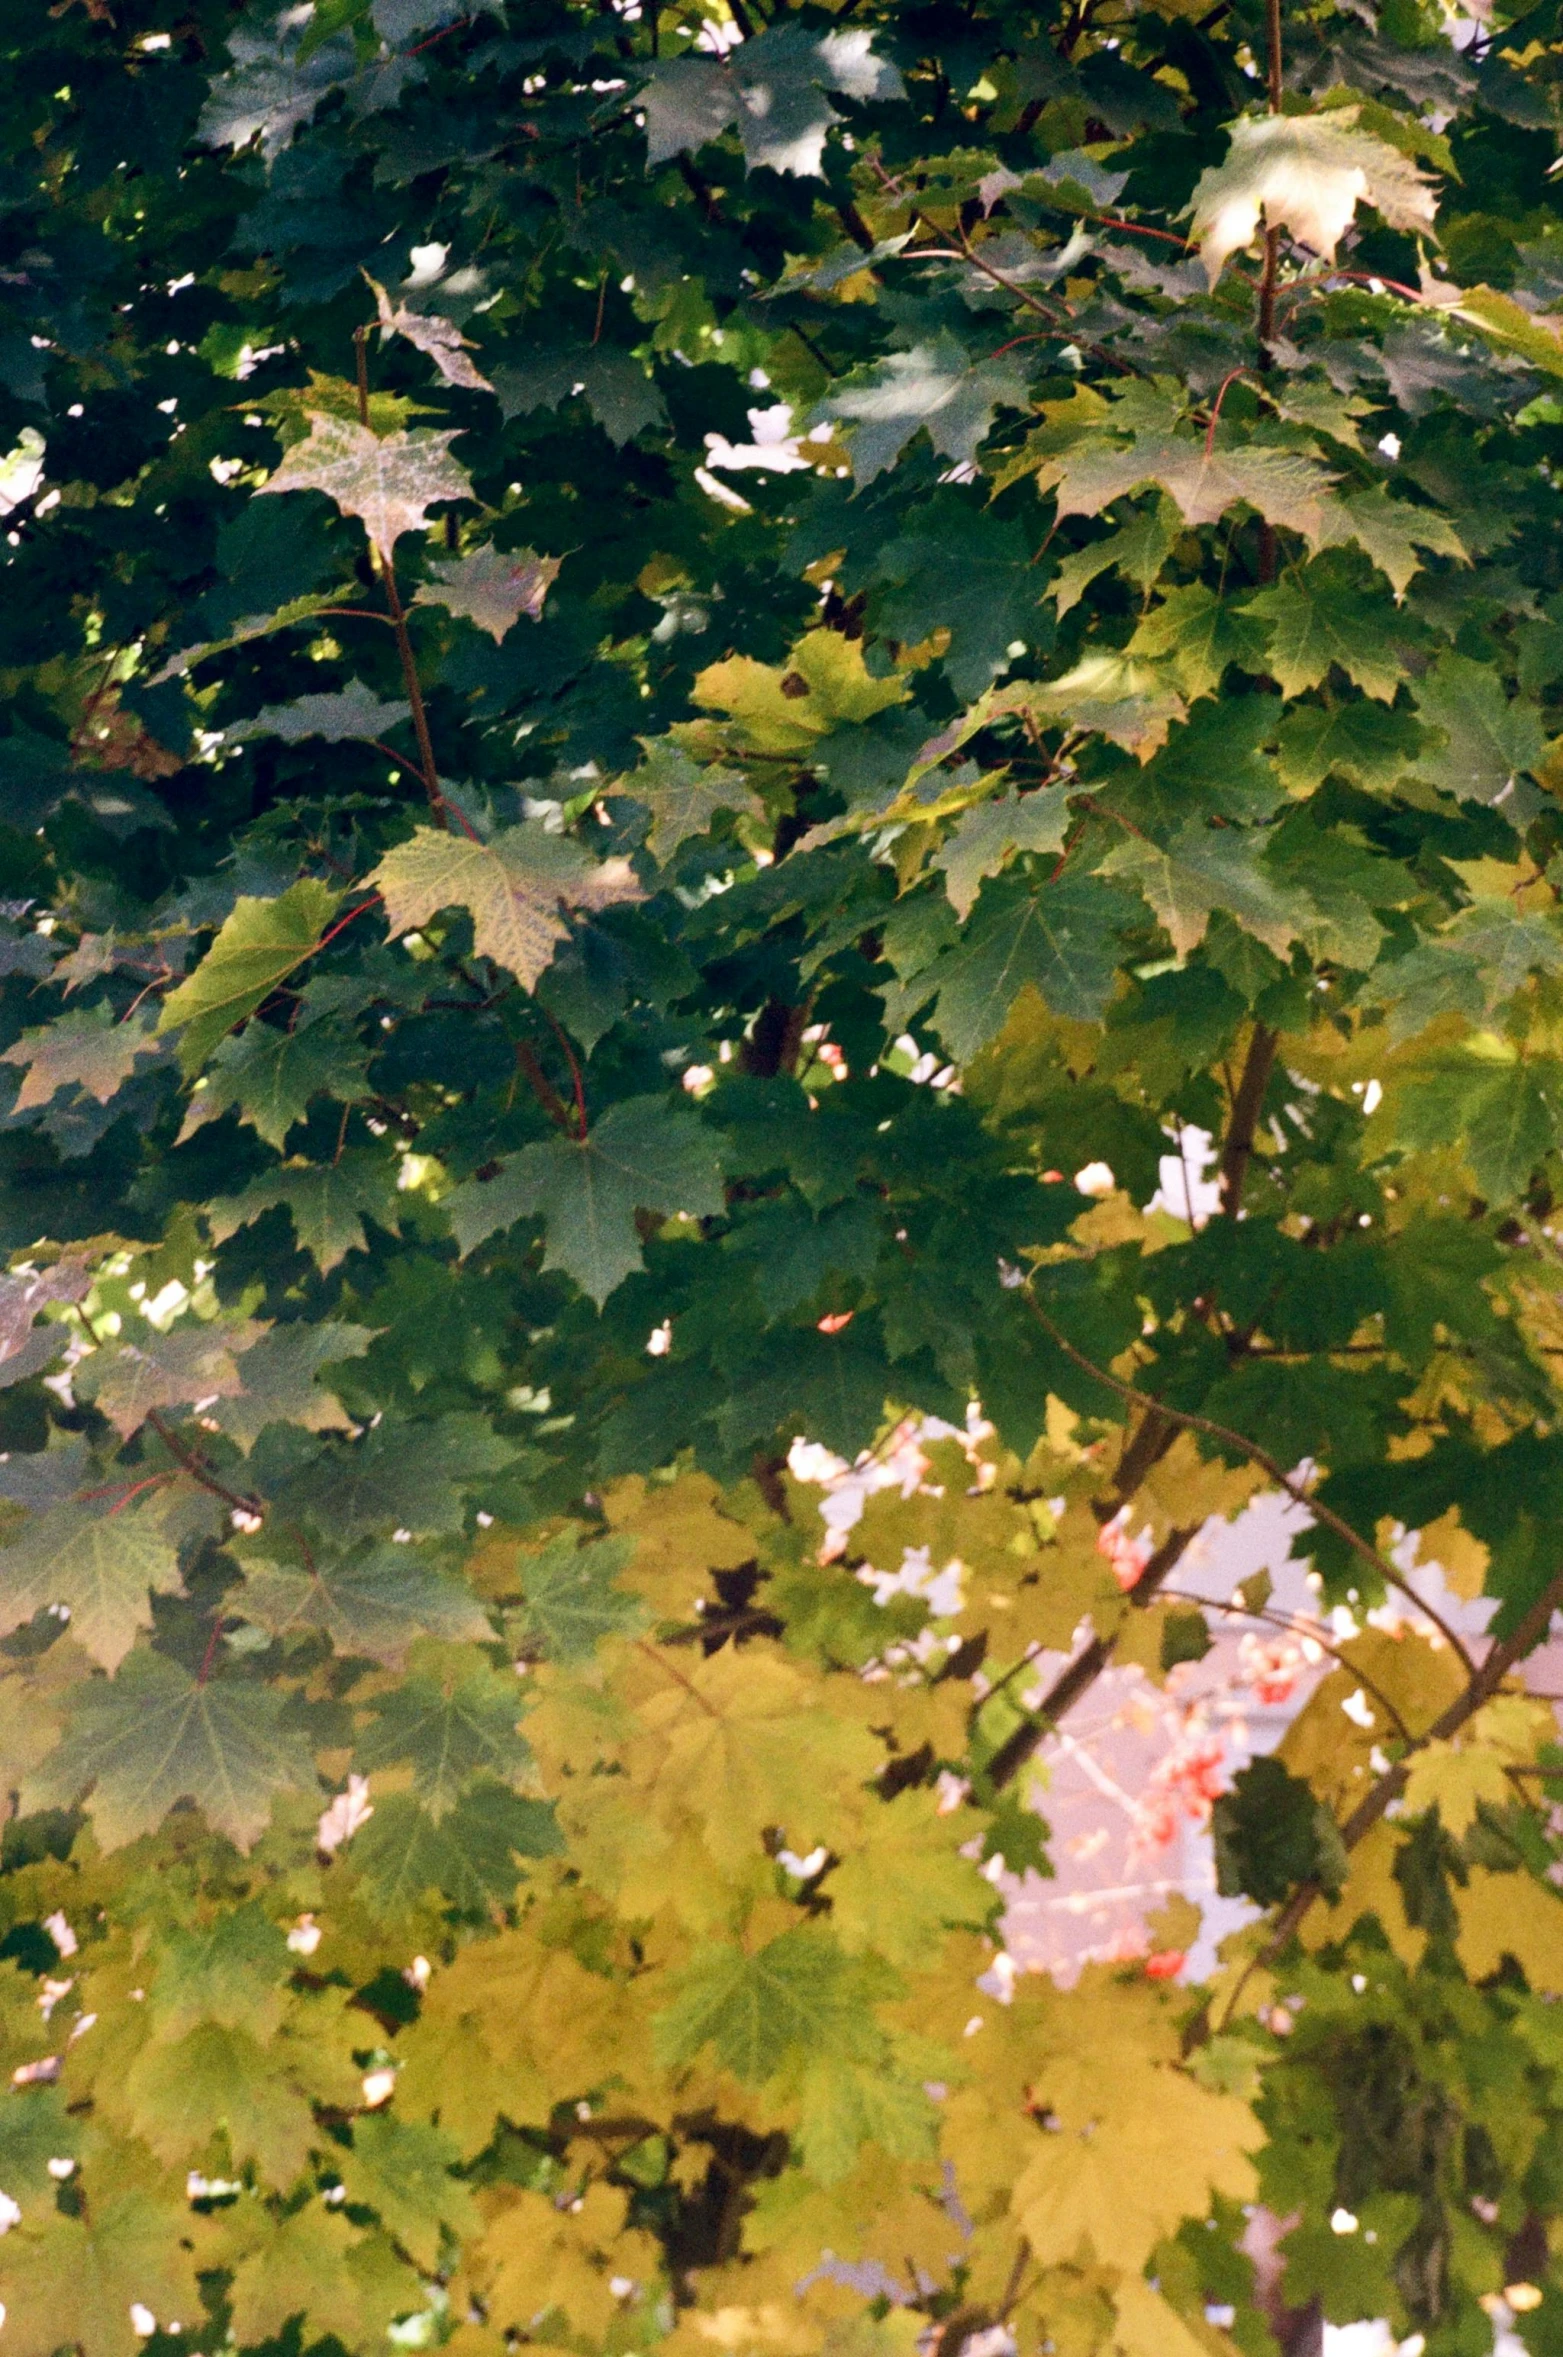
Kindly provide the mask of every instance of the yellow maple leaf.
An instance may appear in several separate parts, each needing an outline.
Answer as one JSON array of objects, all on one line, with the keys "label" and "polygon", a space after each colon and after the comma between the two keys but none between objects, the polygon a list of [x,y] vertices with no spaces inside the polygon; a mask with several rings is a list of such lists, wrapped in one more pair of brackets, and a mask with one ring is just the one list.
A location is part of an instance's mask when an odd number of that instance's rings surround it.
[{"label": "yellow maple leaf", "polygon": [[753,1644],[740,1651],[729,1645],[707,1660],[684,1662],[664,1648],[654,1656],[663,1671],[660,1691],[649,1694],[639,1709],[637,1732],[625,1749],[632,1780],[652,1808],[680,1813],[699,1825],[710,1853],[725,1868],[735,1868],[754,1855],[764,1832],[779,1827],[794,1845],[836,1844],[862,1810],[864,1788],[883,1760],[882,1750],[867,1730],[826,1707],[819,1684],[774,1652]]}]

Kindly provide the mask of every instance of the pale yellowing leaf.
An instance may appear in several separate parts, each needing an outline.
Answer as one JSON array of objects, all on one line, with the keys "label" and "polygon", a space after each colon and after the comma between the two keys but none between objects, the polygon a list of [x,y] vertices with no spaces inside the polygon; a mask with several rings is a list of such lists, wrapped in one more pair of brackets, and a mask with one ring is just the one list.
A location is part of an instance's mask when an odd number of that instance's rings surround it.
[{"label": "pale yellowing leaf", "polygon": [[1212,288],[1231,254],[1250,246],[1262,228],[1285,227],[1302,246],[1330,261],[1361,203],[1373,206],[1392,229],[1429,233],[1437,211],[1431,183],[1415,164],[1379,138],[1357,127],[1357,109],[1346,107],[1311,116],[1262,115],[1241,118],[1229,127],[1230,148],[1222,164],[1205,169],[1193,193],[1190,240],[1198,246]]},{"label": "pale yellowing leaf", "polygon": [[531,990],[569,932],[563,908],[591,910],[644,897],[629,862],[621,857],[595,862],[573,837],[550,833],[540,820],[528,820],[483,842],[424,826],[387,854],[369,879],[382,897],[393,936],[419,928],[440,911],[458,905],[472,914],[475,950],[514,974]]},{"label": "pale yellowing leaf", "polygon": [[388,560],[402,534],[424,529],[431,505],[472,495],[470,478],[448,452],[455,431],[403,430],[381,437],[353,420],[311,412],[309,438],[291,447],[269,480],[258,487],[258,494],[314,489],[324,492],[343,514],[361,519],[376,550]]}]

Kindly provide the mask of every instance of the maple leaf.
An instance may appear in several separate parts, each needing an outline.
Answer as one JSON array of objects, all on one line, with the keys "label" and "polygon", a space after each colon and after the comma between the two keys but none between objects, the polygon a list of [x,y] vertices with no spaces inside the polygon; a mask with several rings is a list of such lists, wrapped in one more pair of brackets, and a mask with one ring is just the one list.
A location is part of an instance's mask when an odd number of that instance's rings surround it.
[{"label": "maple leaf", "polygon": [[44,1026],[28,1030],[0,1054],[0,1061],[25,1067],[25,1074],[12,1108],[17,1114],[48,1104],[61,1089],[77,1087],[106,1105],[128,1081],[138,1063],[156,1059],[161,1052],[153,1035],[155,1019],[148,1009],[133,1019],[119,1021],[105,1002],[89,1008],[70,1011]]},{"label": "maple leaf", "polygon": [[796,643],[783,666],[770,666],[744,656],[732,656],[699,672],[692,686],[694,702],[731,715],[745,749],[758,753],[804,753],[840,727],[865,723],[907,697],[907,682],[899,676],[876,677],[867,670],[861,642],[829,630],[814,630]]},{"label": "maple leaf", "polygon": [[1137,886],[1169,935],[1176,955],[1186,957],[1204,938],[1210,915],[1221,909],[1277,955],[1284,955],[1305,922],[1296,897],[1270,876],[1261,864],[1261,848],[1248,835],[1233,829],[1212,830],[1198,821],[1183,826],[1166,847],[1140,836],[1116,845],[1101,863],[1101,874]]},{"label": "maple leaf", "polygon": [[199,2317],[201,2303],[194,2262],[171,2223],[167,2204],[149,2189],[116,2189],[73,2216],[57,2214],[19,2227],[6,2239],[4,2277],[8,2327],[22,2351],[40,2352],[69,2344],[105,2357],[131,2357],[144,2346],[134,2316],[142,2310],[165,2322]]},{"label": "maple leaf", "polygon": [[1371,697],[1392,704],[1405,675],[1405,663],[1392,612],[1377,598],[1364,594],[1354,575],[1358,568],[1322,557],[1249,600],[1246,611],[1269,627],[1266,666],[1289,698],[1323,681],[1334,663]]},{"label": "maple leaf", "polygon": [[944,875],[947,898],[963,922],[970,913],[983,880],[999,873],[1014,853],[1061,851],[1068,827],[1067,786],[1059,785],[1021,796],[1007,790],[972,806],[961,816],[936,855],[933,863]]},{"label": "maple leaf", "polygon": [[387,562],[403,533],[425,529],[429,506],[472,496],[471,480],[448,451],[456,431],[400,430],[381,437],[352,419],[312,411],[309,438],[289,449],[270,479],[258,487],[258,494],[314,489],[325,493],[343,514],[362,519],[372,545]]},{"label": "maple leaf", "polygon": [[75,1388],[111,1421],[123,1439],[128,1439],[154,1410],[233,1395],[242,1387],[236,1356],[260,1338],[263,1329],[248,1319],[233,1323],[188,1320],[164,1335],[150,1328],[142,1341],[104,1345],[81,1365]]},{"label": "maple leaf", "polygon": [[514,1676],[493,1670],[480,1658],[464,1665],[461,1674],[441,1680],[417,1671],[374,1702],[370,1721],[357,1739],[355,1768],[370,1775],[405,1761],[412,1767],[419,1804],[436,1823],[452,1810],[468,1780],[480,1771],[506,1781],[521,1776],[531,1763],[531,1750],[517,1729],[524,1698]]},{"label": "maple leaf", "polygon": [[431,560],[430,577],[418,585],[413,602],[440,605],[474,623],[500,642],[523,614],[539,621],[545,600],[560,570],[560,561],[526,549],[503,553],[489,543],[459,558]]},{"label": "maple leaf", "polygon": [[482,1641],[493,1635],[486,1616],[470,1593],[459,1583],[431,1571],[408,1545],[374,1542],[340,1556],[316,1557],[307,1567],[246,1554],[244,1587],[234,1595],[234,1608],[276,1638],[305,1627],[324,1630],[338,1654],[348,1657],[367,1656],[389,1667],[401,1667],[412,1644],[425,1635],[452,1641]]},{"label": "maple leaf", "polygon": [[112,1672],[125,1660],[139,1632],[152,1626],[151,1595],[182,1593],[177,1553],[163,1532],[160,1502],[153,1498],[111,1512],[106,1501],[64,1503],[34,1517],[0,1553],[0,1635],[8,1635],[52,1606],[68,1606],[73,1635],[93,1659]]},{"label": "maple leaf", "polygon": [[970,1836],[971,1826],[941,1809],[940,1795],[930,1791],[905,1792],[867,1812],[862,1843],[854,1845],[828,1878],[832,1928],[850,1953],[871,1949],[892,1964],[914,1967],[928,1954],[950,1923],[982,1924],[993,1910],[993,1893],[973,1862],[957,1853]]},{"label": "maple leaf", "polygon": [[635,1217],[638,1210],[703,1217],[720,1212],[725,1200],[715,1139],[692,1112],[655,1095],[620,1100],[579,1140],[559,1136],[527,1146],[488,1182],[470,1182],[455,1189],[443,1202],[464,1258],[483,1239],[530,1215],[544,1219],[547,1239],[544,1268],[562,1268],[598,1305],[644,1262]]},{"label": "maple leaf", "polygon": [[343,690],[300,697],[289,704],[265,707],[251,719],[231,724],[223,733],[226,742],[238,743],[269,735],[291,744],[317,737],[332,743],[381,737],[410,717],[411,705],[400,701],[383,701],[360,682],[353,681]]},{"label": "maple leaf", "polygon": [[245,2215],[233,2218],[226,2260],[233,2270],[230,2299],[233,2331],[248,2344],[275,2340],[297,2319],[308,2315],[312,2328],[335,2336],[349,2349],[380,2342],[394,2318],[418,2310],[421,2288],[417,2272],[398,2256],[388,2235],[355,2227],[340,2212],[314,2200],[278,2219],[259,2203],[244,2205]]},{"label": "maple leaf", "polygon": [[349,2199],[377,2212],[384,2226],[422,2268],[433,2270],[438,2256],[442,2229],[460,2241],[473,2237],[481,2223],[470,2191],[450,2173],[462,2157],[454,2142],[428,2123],[401,2120],[388,2113],[372,2113],[355,2121],[351,2151],[340,2164]]},{"label": "maple leaf", "polygon": [[264,2182],[282,2192],[294,2186],[320,2136],[311,2097],[351,2101],[356,2088],[350,2065],[333,2086],[321,2069],[327,2051],[318,2045],[297,2051],[262,2045],[244,2028],[214,2021],[200,2024],[173,2044],[151,2044],[136,2058],[114,2100],[131,2132],[144,2140],[161,2161],[173,2167],[206,2156],[217,2131],[225,2134],[230,2162],[238,2168],[253,2166]]},{"label": "maple leaf", "polygon": [[493,2322],[523,2333],[542,2319],[567,2319],[573,2332],[599,2343],[622,2310],[613,2283],[637,2280],[622,2271],[633,2267],[639,2280],[654,2280],[658,2269],[657,2244],[643,2229],[628,2229],[624,2221],[630,2194],[600,2180],[563,2211],[544,2193],[507,2187],[489,2197],[484,2231],[472,2247],[470,2281]]},{"label": "maple leaf", "polygon": [[855,28],[836,30],[821,37],[802,27],[772,23],[723,63],[687,57],[654,65],[643,89],[649,166],[702,145],[736,123],[749,170],[765,166],[780,172],[814,177],[820,171],[826,134],[839,117],[822,93],[827,87],[861,99],[899,96],[904,88],[895,66],[872,55],[872,32]]},{"label": "maple leaf", "polygon": [[881,1764],[879,1746],[867,1729],[810,1702],[808,1682],[784,1660],[751,1647],[740,1658],[731,1648],[676,1672],[670,1656],[663,1680],[641,1705],[627,1757],[660,1809],[676,1809],[698,1824],[711,1855],[730,1871],[755,1856],[764,1830],[781,1825],[798,1844],[845,1836],[860,1790]]},{"label": "maple leaf", "polygon": [[1062,457],[1046,461],[1037,473],[1038,489],[1056,489],[1058,515],[1095,515],[1115,499],[1155,484],[1171,496],[1189,525],[1214,523],[1234,505],[1246,504],[1271,523],[1299,533],[1312,546],[1319,545],[1332,477],[1320,463],[1299,453],[1257,444],[1227,446],[1191,431],[1139,426],[1123,448],[1105,438],[1084,440]]},{"label": "maple leaf", "polygon": [[1398,604],[1425,560],[1423,552],[1446,556],[1458,563],[1470,564],[1470,555],[1452,523],[1433,510],[1392,499],[1384,485],[1376,485],[1368,492],[1340,493],[1325,506],[1319,544],[1322,549],[1350,542],[1358,545],[1390,582]]},{"label": "maple leaf", "polygon": [[849,1957],[830,1934],[801,1925],[782,1934],[752,1955],[729,1945],[702,1949],[673,1983],[673,2000],[653,2023],[657,2058],[670,2069],[688,2063],[709,2043],[722,2067],[744,2082],[758,2084],[772,2078],[793,2054],[824,2054],[836,2059],[878,2060],[883,2037],[868,2008],[877,1997],[896,1994],[898,1984],[882,1970]]},{"label": "maple leaf", "polygon": [[260,2041],[267,2041],[280,2026],[284,2009],[283,1984],[291,1968],[285,1937],[256,1901],[226,1910],[208,1924],[171,1930],[148,2001],[159,2039],[176,2042],[205,2020],[231,2028],[247,2027]]},{"label": "maple leaf", "polygon": [[324,1094],[343,1104],[360,1102],[368,1093],[367,1051],[328,1022],[302,1018],[289,1029],[263,1021],[247,1023],[243,1031],[220,1040],[206,1072],[190,1102],[177,1142],[182,1143],[206,1124],[233,1109],[267,1144],[280,1148],[315,1096]]},{"label": "maple leaf", "polygon": [[196,969],[164,1000],[157,1026],[159,1033],[180,1030],[179,1055],[186,1076],[198,1073],[222,1038],[263,1003],[284,979],[313,954],[342,895],[307,877],[271,900],[240,897]]},{"label": "maple leaf", "polygon": [[1174,588],[1141,620],[1124,654],[1131,668],[1138,659],[1160,663],[1185,697],[1195,699],[1215,693],[1229,665],[1235,663],[1252,674],[1264,672],[1266,651],[1263,628],[1252,619],[1252,609],[1217,595],[1203,584],[1195,583]]},{"label": "maple leaf", "polygon": [[1535,768],[1545,750],[1545,738],[1535,703],[1523,697],[1507,698],[1495,667],[1451,651],[1443,653],[1413,689],[1418,718],[1444,734],[1439,748],[1421,752],[1413,772],[1462,800],[1501,805],[1520,772]]},{"label": "maple leaf", "polygon": [[1549,1710],[1522,1695],[1503,1695],[1488,1703],[1454,1738],[1429,1741],[1411,1756],[1404,1789],[1405,1808],[1414,1815],[1436,1806],[1445,1829],[1457,1840],[1463,1840],[1483,1805],[1504,1812],[1516,1797],[1509,1769],[1534,1763],[1538,1746],[1556,1734]]},{"label": "maple leaf", "polygon": [[369,880],[383,897],[392,936],[419,928],[444,909],[459,906],[471,913],[475,951],[507,969],[532,990],[569,932],[563,909],[593,910],[644,897],[628,860],[616,857],[596,862],[572,836],[551,833],[541,820],[528,820],[482,843],[425,826],[387,853]]},{"label": "maple leaf", "polygon": [[1358,125],[1360,109],[1347,106],[1308,116],[1272,114],[1240,118],[1229,126],[1228,157],[1203,171],[1191,202],[1190,240],[1198,246],[1212,288],[1231,254],[1251,244],[1261,226],[1285,226],[1302,245],[1327,260],[1333,260],[1339,240],[1351,223],[1359,203],[1372,204],[1390,228],[1414,232],[1431,230],[1437,212],[1431,182],[1407,157]]},{"label": "maple leaf", "polygon": [[850,448],[855,480],[866,485],[893,464],[916,433],[926,427],[933,449],[959,466],[971,466],[1000,406],[1026,410],[1031,402],[1025,373],[1010,359],[972,362],[963,345],[947,334],[932,342],[888,355],[863,377],[832,392],[815,410],[811,422],[839,421],[853,426]]},{"label": "maple leaf", "polygon": [[329,1319],[316,1323],[301,1319],[267,1328],[242,1351],[239,1368],[240,1389],[213,1404],[213,1419],[247,1453],[268,1423],[287,1422],[315,1432],[350,1427],[352,1420],[328,1388],[316,1379],[324,1367],[362,1356],[374,1338],[369,1328]]},{"label": "maple leaf", "polygon": [[1040,686],[1025,689],[1025,705],[1041,725],[1063,724],[1073,731],[1103,734],[1145,762],[1165,743],[1171,726],[1187,716],[1184,699],[1159,665],[1132,659],[1124,653],[1089,653],[1068,672]]},{"label": "maple leaf", "polygon": [[430,1891],[439,1891],[456,1907],[483,1916],[512,1901],[521,1872],[520,1861],[558,1855],[565,1849],[551,1802],[517,1794],[503,1783],[479,1780],[438,1821],[410,1794],[394,1794],[375,1805],[373,1815],[353,1842],[353,1864],[364,1879],[366,1897],[374,1911],[391,1920],[413,1907]]},{"label": "maple leaf", "polygon": [[91,1276],[82,1263],[63,1258],[52,1268],[0,1276],[0,1389],[43,1371],[67,1344],[68,1331],[58,1322],[35,1326],[36,1315],[52,1302],[75,1303],[87,1293]]},{"label": "maple leaf", "polygon": [[347,1149],[335,1163],[320,1165],[291,1160],[276,1174],[255,1179],[238,1196],[218,1198],[205,1207],[208,1226],[218,1244],[274,1208],[287,1209],[300,1247],[310,1253],[323,1273],[329,1273],[352,1251],[366,1249],[365,1214],[393,1232],[397,1223],[396,1169],[381,1152],[363,1147]]},{"label": "maple leaf", "polygon": [[686,840],[707,834],[715,817],[724,810],[763,820],[765,804],[740,773],[719,766],[698,766],[683,748],[666,740],[642,741],[645,763],[618,781],[616,790],[646,806],[653,819],[646,838],[646,848],[659,865],[666,865]]},{"label": "maple leaf", "polygon": [[1098,1017],[1112,988],[1116,965],[1115,928],[1128,920],[1131,906],[1108,885],[1090,876],[1068,873],[1034,887],[1009,878],[985,885],[964,939],[915,980],[914,989],[938,990],[934,1025],[954,1056],[963,1062],[1001,1030],[1013,1004],[1029,984],[1055,1013],[1084,1021]]},{"label": "maple leaf", "polygon": [[492,392],[495,388],[488,378],[484,377],[468,355],[472,347],[448,316],[411,312],[403,301],[393,305],[385,288],[365,271],[364,275],[376,299],[382,342],[400,335],[433,360],[444,381],[459,388]]},{"label": "maple leaf", "polygon": [[519,1565],[526,1603],[517,1623],[521,1642],[556,1664],[575,1666],[590,1660],[604,1637],[634,1630],[644,1623],[643,1606],[617,1584],[620,1575],[636,1552],[635,1540],[623,1535],[577,1544],[574,1533],[561,1533],[540,1554],[523,1556]]},{"label": "maple leaf", "polygon": [[282,1726],[283,1694],[272,1687],[224,1679],[202,1682],[166,1656],[139,1647],[125,1656],[113,1680],[95,1680],[75,1690],[66,1738],[28,1781],[29,1806],[75,1806],[83,1794],[101,1848],[114,1850],[156,1829],[178,1801],[194,1800],[213,1829],[247,1850],[266,1827],[276,1793],[314,1784],[312,1755],[300,1735]]}]

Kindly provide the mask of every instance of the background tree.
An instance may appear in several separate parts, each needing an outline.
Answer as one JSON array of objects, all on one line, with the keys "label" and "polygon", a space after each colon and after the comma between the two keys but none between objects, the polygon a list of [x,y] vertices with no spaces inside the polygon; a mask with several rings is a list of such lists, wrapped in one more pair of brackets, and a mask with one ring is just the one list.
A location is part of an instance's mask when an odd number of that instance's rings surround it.
[{"label": "background tree", "polygon": [[[18,2357],[227,2346],[807,2353],[1249,2351],[1375,2313],[1427,2352],[1563,2348],[1549,2249],[1563,2206],[1556,1727],[1515,1678],[1563,1601],[1555,1200],[1563,1136],[1558,707],[1563,688],[1556,8],[1449,26],[1424,0],[1260,10],[1246,0],[818,7],[357,0],[241,12],[216,0],[10,0],[4,19],[0,1058],[0,1497],[0,1931],[0,2292]],[[1328,1674],[1282,1747],[1212,1798],[1222,1886],[1264,1909],[1199,1991],[1175,1985],[1190,1911],[1164,1918],[1152,1966],[995,1978],[996,1873],[1044,1860],[1033,1758],[1110,1662],[1168,1677],[1210,1641],[1178,1569],[1201,1524],[1275,1484],[1306,1500]],[[800,1436],[846,1460],[879,1441],[910,1468],[846,1525]],[[1410,1597],[1400,1530],[1419,1529],[1490,1632]],[[1244,2228],[1256,2199],[1285,2224],[1277,2257]],[[1230,1609],[1275,1634],[1261,1584]]]}]

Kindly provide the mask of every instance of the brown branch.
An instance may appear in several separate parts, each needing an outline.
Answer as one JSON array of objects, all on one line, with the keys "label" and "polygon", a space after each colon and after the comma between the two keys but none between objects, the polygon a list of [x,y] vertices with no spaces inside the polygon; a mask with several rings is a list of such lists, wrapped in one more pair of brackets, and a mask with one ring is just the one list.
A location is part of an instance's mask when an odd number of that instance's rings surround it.
[{"label": "brown branch", "polygon": [[[1063,1670],[1035,1712],[1010,1734],[988,1765],[984,1780],[994,1791],[1002,1790],[1031,1758],[1044,1739],[1109,1665],[1117,1638],[1095,1637]],[[1131,1606],[1146,1607],[1202,1527],[1197,1524],[1173,1529],[1146,1566],[1131,1595]]]},{"label": "brown branch", "polygon": [[266,1510],[263,1502],[235,1491],[222,1481],[199,1453],[189,1448],[169,1427],[160,1413],[153,1409],[145,1421],[154,1430],[177,1464],[201,1486],[224,1501],[234,1510],[251,1517],[263,1517]]},{"label": "brown branch", "polygon": [[1279,1044],[1279,1033],[1256,1021],[1238,1086],[1232,1098],[1227,1136],[1223,1146],[1220,1165],[1221,1210],[1225,1216],[1235,1219],[1241,1206],[1244,1185],[1253,1150],[1255,1133]]}]

